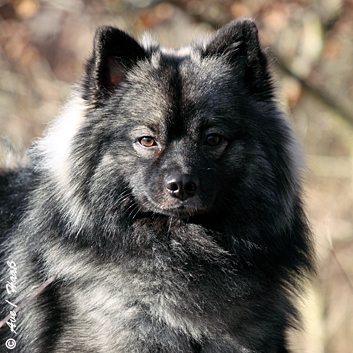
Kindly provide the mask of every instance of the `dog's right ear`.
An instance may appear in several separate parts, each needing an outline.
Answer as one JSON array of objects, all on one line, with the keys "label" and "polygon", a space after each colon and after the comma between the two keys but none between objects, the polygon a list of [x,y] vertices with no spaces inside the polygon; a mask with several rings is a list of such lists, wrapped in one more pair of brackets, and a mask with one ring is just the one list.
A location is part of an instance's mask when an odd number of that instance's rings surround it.
[{"label": "dog's right ear", "polygon": [[86,98],[94,99],[95,102],[98,103],[110,96],[126,79],[127,72],[140,60],[145,59],[147,55],[143,48],[138,43],[136,40],[124,32],[116,28],[108,26],[102,26],[97,29],[94,40],[94,45],[93,54],[86,64],[86,75],[84,84],[86,91]]}]

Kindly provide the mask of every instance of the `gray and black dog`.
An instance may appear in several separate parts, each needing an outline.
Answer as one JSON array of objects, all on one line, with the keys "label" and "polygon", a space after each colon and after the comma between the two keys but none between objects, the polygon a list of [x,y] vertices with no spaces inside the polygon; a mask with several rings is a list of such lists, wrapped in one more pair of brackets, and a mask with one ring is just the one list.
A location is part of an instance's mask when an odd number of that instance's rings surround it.
[{"label": "gray and black dog", "polygon": [[[297,145],[291,129],[277,106],[266,54],[259,44],[257,28],[251,19],[239,19],[223,27],[210,38],[194,42],[190,47],[178,50],[163,49],[146,36],[140,43],[122,31],[112,27],[101,27],[96,31],[93,53],[86,65],[84,75],[60,115],[48,129],[44,138],[35,143],[28,153],[29,163],[19,168],[0,171],[1,262],[0,319],[11,317],[0,330],[0,349],[32,353],[98,353],[102,352],[147,353],[284,353],[288,352],[286,333],[299,319],[294,303],[303,280],[312,272],[313,262],[311,234],[301,201],[301,163]],[[20,310],[15,309],[51,277],[51,283]]]}]

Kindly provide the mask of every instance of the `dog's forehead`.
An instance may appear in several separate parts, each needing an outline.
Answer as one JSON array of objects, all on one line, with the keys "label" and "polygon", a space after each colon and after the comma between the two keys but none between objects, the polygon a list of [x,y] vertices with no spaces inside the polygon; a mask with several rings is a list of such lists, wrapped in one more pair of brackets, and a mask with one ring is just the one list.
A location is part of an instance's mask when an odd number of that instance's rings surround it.
[{"label": "dog's forehead", "polygon": [[[165,136],[172,132],[183,134],[192,127],[192,131],[203,125],[211,125],[215,117],[219,117],[232,99],[229,87],[234,85],[231,66],[225,61],[218,57],[203,58],[192,48],[184,48],[179,50],[169,49],[162,49],[153,56],[150,61],[144,61],[134,72],[133,84],[134,98],[138,104],[133,108],[139,123],[161,133]],[[158,105],[156,98],[158,96]]]}]

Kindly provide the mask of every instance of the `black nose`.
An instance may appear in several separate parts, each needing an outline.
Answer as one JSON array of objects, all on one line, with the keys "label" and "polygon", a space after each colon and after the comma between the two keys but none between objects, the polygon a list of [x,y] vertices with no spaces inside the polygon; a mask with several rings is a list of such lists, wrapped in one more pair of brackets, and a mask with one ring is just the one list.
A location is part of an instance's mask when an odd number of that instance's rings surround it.
[{"label": "black nose", "polygon": [[191,174],[175,174],[167,177],[166,180],[166,187],[169,193],[183,201],[193,196],[197,193],[199,186],[199,179],[195,176]]}]

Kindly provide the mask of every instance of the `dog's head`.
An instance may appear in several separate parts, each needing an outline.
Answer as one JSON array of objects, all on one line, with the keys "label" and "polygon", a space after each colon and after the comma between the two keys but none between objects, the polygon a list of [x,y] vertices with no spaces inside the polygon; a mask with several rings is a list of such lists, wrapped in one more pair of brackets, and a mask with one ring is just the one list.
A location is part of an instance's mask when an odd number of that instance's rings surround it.
[{"label": "dog's head", "polygon": [[[134,214],[137,210],[182,218],[218,212],[235,212],[261,215],[267,209],[290,212],[291,199],[297,185],[290,130],[278,112],[273,97],[273,89],[264,51],[260,48],[256,26],[251,20],[244,19],[234,21],[223,27],[210,39],[193,43],[191,47],[179,50],[166,50],[146,39],[139,43],[125,33],[113,27],[100,27],[95,36],[93,54],[87,63],[81,91],[84,110],[73,123],[75,129],[64,139],[69,140],[64,150],[52,147],[50,133],[45,140],[52,153],[52,164],[60,178],[70,184],[69,204],[77,200],[76,210],[85,205],[92,209],[101,210],[104,215],[112,213],[129,198],[125,206]],[[67,115],[74,116],[69,107]]]},{"label": "dog's head", "polygon": [[141,210],[154,212],[182,218],[211,211],[217,203],[226,202],[236,187],[244,188],[240,181],[243,176],[253,179],[254,165],[270,176],[272,167],[263,162],[261,136],[270,125],[272,130],[281,129],[273,121],[273,94],[267,66],[267,59],[259,45],[256,26],[249,20],[237,20],[220,29],[212,39],[194,44],[189,48],[178,50],[165,50],[146,40],[141,44],[120,30],[110,27],[101,27],[96,34],[93,55],[87,65],[85,80],[85,98],[91,106],[91,120],[96,119],[94,129],[101,131],[100,136],[110,141],[110,147],[96,170],[108,171],[107,164],[114,164],[130,188]]}]

